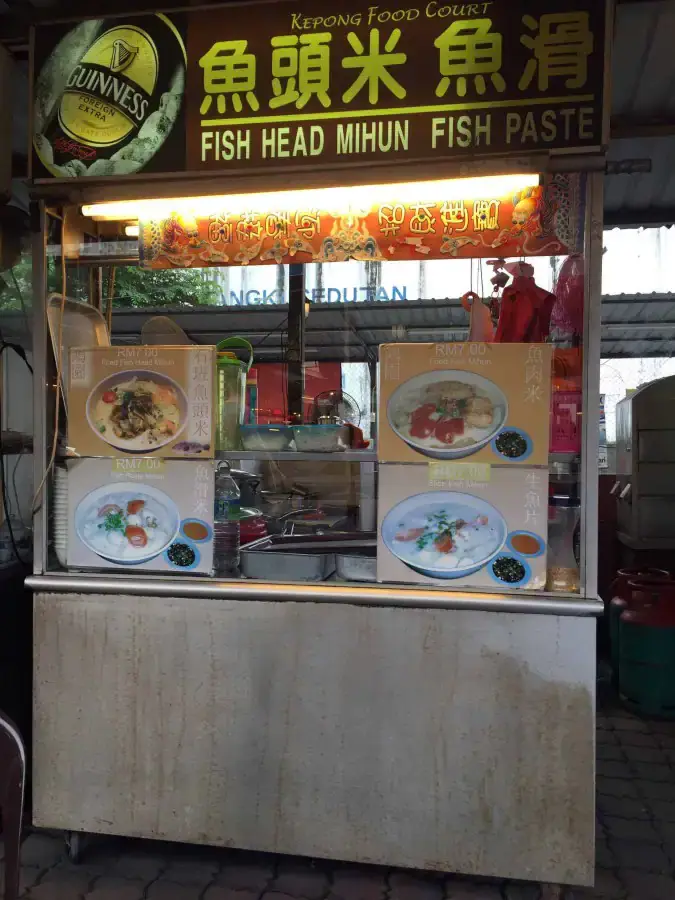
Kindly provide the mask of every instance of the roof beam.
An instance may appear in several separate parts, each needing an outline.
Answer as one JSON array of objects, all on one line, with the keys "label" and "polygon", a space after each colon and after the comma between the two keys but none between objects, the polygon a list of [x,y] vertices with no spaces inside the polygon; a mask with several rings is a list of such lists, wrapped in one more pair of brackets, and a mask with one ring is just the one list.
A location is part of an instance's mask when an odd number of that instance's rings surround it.
[{"label": "roof beam", "polygon": [[617,228],[651,227],[672,226],[675,222],[675,207],[653,207],[642,210],[622,209],[615,211],[605,211],[604,218],[604,227],[608,229]]},{"label": "roof beam", "polygon": [[636,138],[646,138],[669,137],[675,135],[675,119],[670,113],[662,116],[638,116],[622,115],[612,116],[611,123],[611,137],[616,140]]}]

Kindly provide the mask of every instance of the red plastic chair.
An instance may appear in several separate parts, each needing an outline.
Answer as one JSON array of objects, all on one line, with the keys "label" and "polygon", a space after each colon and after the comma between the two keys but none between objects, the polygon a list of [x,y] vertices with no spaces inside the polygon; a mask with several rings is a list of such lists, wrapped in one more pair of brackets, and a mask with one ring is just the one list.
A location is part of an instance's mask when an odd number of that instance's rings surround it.
[{"label": "red plastic chair", "polygon": [[2,831],[4,842],[4,900],[18,900],[19,894],[20,864],[20,850],[25,783],[26,761],[24,744],[16,726],[0,712],[0,812],[2,816]]}]

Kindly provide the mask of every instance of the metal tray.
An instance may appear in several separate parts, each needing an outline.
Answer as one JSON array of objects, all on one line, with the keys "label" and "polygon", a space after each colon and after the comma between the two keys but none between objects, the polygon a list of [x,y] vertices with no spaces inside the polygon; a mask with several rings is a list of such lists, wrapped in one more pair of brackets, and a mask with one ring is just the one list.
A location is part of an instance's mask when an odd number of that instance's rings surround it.
[{"label": "metal tray", "polygon": [[[89,304],[66,298],[64,303],[61,347],[64,351],[61,376],[64,404],[67,404],[68,362],[70,349],[76,347],[110,347],[110,337],[105,320],[99,311]],[[59,343],[59,323],[61,312],[62,297],[58,294],[51,294],[47,301],[47,318],[54,355],[58,366],[61,350]]]},{"label": "metal tray", "polygon": [[329,535],[297,537],[280,535],[274,535],[260,539],[242,548],[240,566],[242,575],[251,578],[273,581],[294,581],[313,582],[326,580],[336,571],[336,551],[364,548],[364,540],[375,542],[375,535],[358,533],[342,533]]},{"label": "metal tray", "polygon": [[360,552],[341,553],[336,556],[336,570],[338,579],[346,581],[376,583],[376,547],[366,547]]}]

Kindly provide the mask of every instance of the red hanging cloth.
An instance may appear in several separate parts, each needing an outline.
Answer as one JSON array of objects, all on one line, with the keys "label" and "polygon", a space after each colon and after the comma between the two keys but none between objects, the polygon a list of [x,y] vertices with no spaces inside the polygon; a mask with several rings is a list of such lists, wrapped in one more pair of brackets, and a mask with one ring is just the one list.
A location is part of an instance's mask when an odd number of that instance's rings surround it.
[{"label": "red hanging cloth", "polygon": [[533,278],[534,270],[532,266],[526,263],[512,263],[505,267],[514,277],[512,284],[505,288],[502,295],[500,314],[495,341],[503,343],[543,343],[549,338],[551,315],[556,299],[553,294],[537,286]]}]

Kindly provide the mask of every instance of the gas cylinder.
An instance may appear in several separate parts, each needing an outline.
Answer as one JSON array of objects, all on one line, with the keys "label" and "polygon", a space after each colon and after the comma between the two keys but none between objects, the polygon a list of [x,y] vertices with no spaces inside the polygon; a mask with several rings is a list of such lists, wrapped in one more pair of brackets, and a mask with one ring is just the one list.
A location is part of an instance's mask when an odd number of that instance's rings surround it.
[{"label": "gas cylinder", "polygon": [[629,608],[621,612],[619,626],[619,689],[621,696],[635,706],[639,712],[648,715],[675,718],[675,582],[652,581],[652,582],[629,582],[632,592]]},{"label": "gas cylinder", "polygon": [[640,568],[630,569],[626,568],[617,570],[617,576],[610,586],[609,625],[611,663],[614,683],[618,685],[619,659],[619,626],[620,616],[629,604],[631,593],[628,582],[637,581],[646,578],[651,580],[666,581],[670,580],[670,576],[667,571],[655,568]]}]

